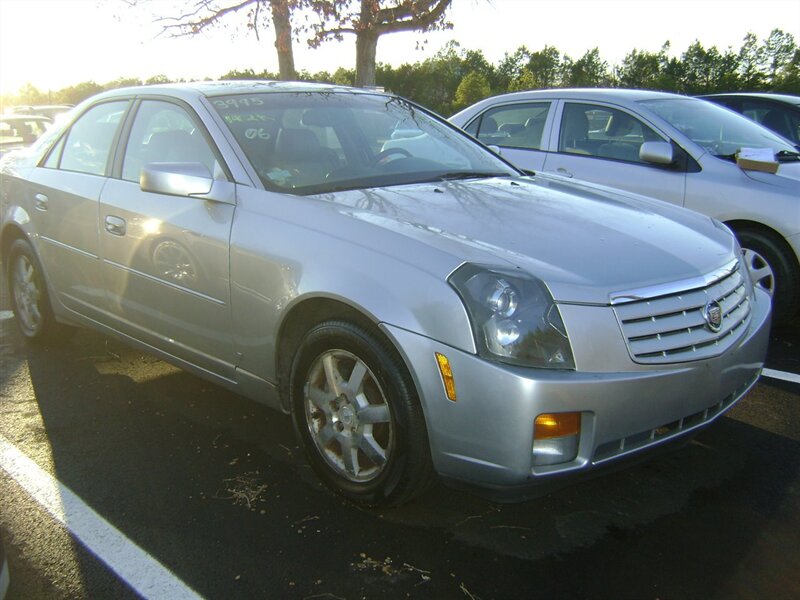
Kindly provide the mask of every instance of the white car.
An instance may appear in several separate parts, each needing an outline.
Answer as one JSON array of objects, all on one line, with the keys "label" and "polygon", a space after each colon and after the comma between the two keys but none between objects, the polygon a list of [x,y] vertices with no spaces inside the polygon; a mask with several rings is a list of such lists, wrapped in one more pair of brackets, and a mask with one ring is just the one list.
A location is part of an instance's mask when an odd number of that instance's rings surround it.
[{"label": "white car", "polygon": [[[451,117],[450,121],[486,144],[499,147],[502,156],[522,169],[581,179],[642,194],[698,211],[726,223],[736,234],[745,252],[754,281],[773,295],[774,319],[785,320],[797,313],[800,298],[800,154],[787,141],[758,124],[710,102],[669,93],[614,89],[557,89],[513,93],[485,99]],[[743,169],[737,162],[737,153],[743,148],[762,149],[777,163],[777,173]]]}]

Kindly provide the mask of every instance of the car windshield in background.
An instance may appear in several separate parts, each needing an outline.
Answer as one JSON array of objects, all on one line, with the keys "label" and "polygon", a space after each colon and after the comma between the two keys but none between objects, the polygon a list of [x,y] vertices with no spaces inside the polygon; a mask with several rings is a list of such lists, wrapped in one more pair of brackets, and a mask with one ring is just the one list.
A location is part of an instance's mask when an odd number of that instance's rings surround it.
[{"label": "car windshield in background", "polygon": [[732,157],[742,148],[769,148],[777,155],[781,153],[795,154],[796,150],[787,142],[760,125],[753,122],[740,115],[718,105],[703,101],[690,99],[670,99],[639,100],[638,102],[664,119],[710,153],[725,158]]},{"label": "car windshield in background", "polygon": [[480,146],[406,101],[396,97],[347,93],[269,93],[215,97],[209,101],[224,120],[267,189],[305,195],[343,190],[407,184],[438,180],[519,175],[515,170]]}]

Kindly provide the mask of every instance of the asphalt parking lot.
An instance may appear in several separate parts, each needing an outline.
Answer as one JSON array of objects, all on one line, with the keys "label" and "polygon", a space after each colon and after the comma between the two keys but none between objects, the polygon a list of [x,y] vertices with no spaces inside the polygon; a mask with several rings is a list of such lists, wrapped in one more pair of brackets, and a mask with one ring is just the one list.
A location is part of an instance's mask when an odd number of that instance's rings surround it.
[{"label": "asphalt parking lot", "polygon": [[300,599],[421,598],[482,600],[512,598],[800,598],[800,383],[790,381],[800,370],[800,321],[774,331],[767,368],[778,378],[763,377],[746,399],[688,446],[634,467],[558,490],[521,504],[494,504],[465,492],[439,486],[420,502],[379,513],[358,510],[330,494],[316,481],[293,438],[289,418],[227,392],[153,358],[94,333],[82,330],[60,347],[30,347],[21,340],[8,313],[0,312],[0,525],[12,575],[8,600],[67,598],[296,598]]}]

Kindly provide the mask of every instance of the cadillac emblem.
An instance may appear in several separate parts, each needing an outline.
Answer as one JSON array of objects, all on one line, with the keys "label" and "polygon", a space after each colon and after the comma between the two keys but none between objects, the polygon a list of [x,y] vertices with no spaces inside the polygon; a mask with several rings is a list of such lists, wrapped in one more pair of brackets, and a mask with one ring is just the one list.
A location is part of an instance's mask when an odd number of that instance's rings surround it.
[{"label": "cadillac emblem", "polygon": [[719,303],[715,300],[714,300],[707,303],[703,311],[703,316],[709,329],[713,332],[718,333],[722,327],[722,309]]}]

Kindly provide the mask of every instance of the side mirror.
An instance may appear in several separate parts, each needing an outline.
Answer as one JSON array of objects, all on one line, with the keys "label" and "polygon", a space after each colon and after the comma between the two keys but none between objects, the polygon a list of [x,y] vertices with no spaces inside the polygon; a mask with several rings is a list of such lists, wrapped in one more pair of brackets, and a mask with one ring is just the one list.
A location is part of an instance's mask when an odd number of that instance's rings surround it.
[{"label": "side mirror", "polygon": [[142,191],[184,197],[193,197],[228,204],[235,204],[234,186],[226,181],[215,180],[206,166],[201,163],[149,163],[141,170],[140,181],[140,187]]},{"label": "side mirror", "polygon": [[502,156],[502,150],[499,146],[495,145],[488,145],[487,147],[492,151],[498,155]]},{"label": "side mirror", "polygon": [[670,143],[662,141],[643,142],[640,148],[639,155],[640,160],[650,163],[660,165],[670,165],[674,163],[675,159],[673,147]]}]

